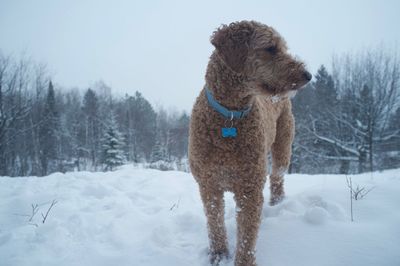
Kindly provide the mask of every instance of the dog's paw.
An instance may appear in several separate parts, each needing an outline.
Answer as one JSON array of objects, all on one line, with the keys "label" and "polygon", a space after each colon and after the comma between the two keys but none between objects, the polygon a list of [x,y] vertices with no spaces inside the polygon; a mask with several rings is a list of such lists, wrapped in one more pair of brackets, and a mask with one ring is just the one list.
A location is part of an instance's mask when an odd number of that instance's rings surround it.
[{"label": "dog's paw", "polygon": [[274,206],[280,203],[285,199],[285,195],[271,195],[269,203],[270,206]]},{"label": "dog's paw", "polygon": [[223,251],[213,251],[215,252],[210,251],[208,255],[209,255],[209,259],[212,266],[219,266],[222,261],[231,259],[230,255],[227,249]]}]

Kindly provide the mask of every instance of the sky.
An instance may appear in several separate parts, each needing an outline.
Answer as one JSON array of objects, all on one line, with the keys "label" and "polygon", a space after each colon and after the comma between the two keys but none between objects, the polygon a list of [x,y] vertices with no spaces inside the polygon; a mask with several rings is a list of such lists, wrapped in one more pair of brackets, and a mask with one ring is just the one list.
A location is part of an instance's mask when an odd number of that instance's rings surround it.
[{"label": "sky", "polygon": [[213,48],[209,41],[210,35],[219,25],[242,20],[255,20],[274,27],[286,39],[291,53],[297,56],[305,62],[313,74],[322,63],[329,66],[333,55],[349,53],[382,45],[398,48],[400,41],[400,17],[398,13],[400,9],[400,0],[338,0],[334,1],[320,0],[298,1],[281,0],[247,1],[227,0],[215,1],[210,0],[194,1],[150,1],[118,0],[113,1],[91,0],[0,0],[0,52],[17,57],[24,53],[37,62],[45,63],[50,71],[54,82],[65,88],[88,88],[97,81],[101,80],[111,87],[115,94],[124,95],[139,91],[154,105],[189,111],[204,83],[204,76],[208,60]]}]

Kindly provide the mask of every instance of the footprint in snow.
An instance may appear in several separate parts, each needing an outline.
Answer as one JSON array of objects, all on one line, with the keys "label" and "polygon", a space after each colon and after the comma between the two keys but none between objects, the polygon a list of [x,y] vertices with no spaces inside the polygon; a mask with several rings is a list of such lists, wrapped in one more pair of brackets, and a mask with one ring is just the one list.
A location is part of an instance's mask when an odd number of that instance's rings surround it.
[{"label": "footprint in snow", "polygon": [[286,199],[278,205],[272,207],[270,206],[265,206],[263,212],[264,210],[264,217],[268,219],[269,218],[276,218],[289,220],[292,219],[301,219],[308,223],[315,225],[320,225],[325,223],[329,220],[344,220],[345,216],[345,213],[342,207],[336,203],[324,200],[321,196],[317,195],[302,195],[292,198]]}]

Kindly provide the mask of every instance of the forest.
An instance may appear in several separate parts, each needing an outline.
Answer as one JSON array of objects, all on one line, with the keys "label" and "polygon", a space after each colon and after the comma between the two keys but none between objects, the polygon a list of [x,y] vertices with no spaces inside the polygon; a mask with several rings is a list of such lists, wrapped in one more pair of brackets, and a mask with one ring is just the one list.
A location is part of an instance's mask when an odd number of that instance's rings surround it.
[{"label": "forest", "polygon": [[[174,170],[190,171],[187,162],[187,154],[189,115],[186,111],[175,111],[153,106],[140,92],[140,88],[132,95],[121,96],[114,94],[111,87],[99,80],[89,88],[66,88],[54,82],[46,65],[37,63],[25,57],[18,58],[0,53],[0,176],[43,176],[55,172],[80,171],[109,171],[122,164],[131,163],[164,170]],[[300,90],[292,100],[292,106],[296,122],[296,136],[292,147],[293,153],[289,173],[360,173],[400,167],[400,64],[397,54],[381,47],[350,54],[345,54],[333,57],[331,67],[321,65],[310,84]]]}]

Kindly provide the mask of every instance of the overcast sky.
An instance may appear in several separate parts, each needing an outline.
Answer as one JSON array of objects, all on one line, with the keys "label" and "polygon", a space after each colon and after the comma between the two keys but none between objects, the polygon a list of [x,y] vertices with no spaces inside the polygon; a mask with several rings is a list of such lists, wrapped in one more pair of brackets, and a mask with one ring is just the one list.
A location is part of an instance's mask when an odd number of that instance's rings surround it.
[{"label": "overcast sky", "polygon": [[260,21],[277,29],[286,40],[291,52],[305,61],[313,74],[321,63],[329,65],[333,54],[355,51],[383,44],[392,47],[400,44],[400,1],[386,0],[287,1],[214,1],[210,0],[194,1],[127,1],[43,0],[0,0],[0,48],[3,53],[19,56],[23,51],[34,60],[46,63],[51,71],[55,83],[67,87],[87,88],[97,80],[102,80],[120,94],[132,94],[139,89],[152,103],[168,107],[175,106],[179,109],[190,110],[195,98],[204,83],[204,75],[207,62],[213,48],[209,41],[212,31],[221,24],[245,19]]}]

